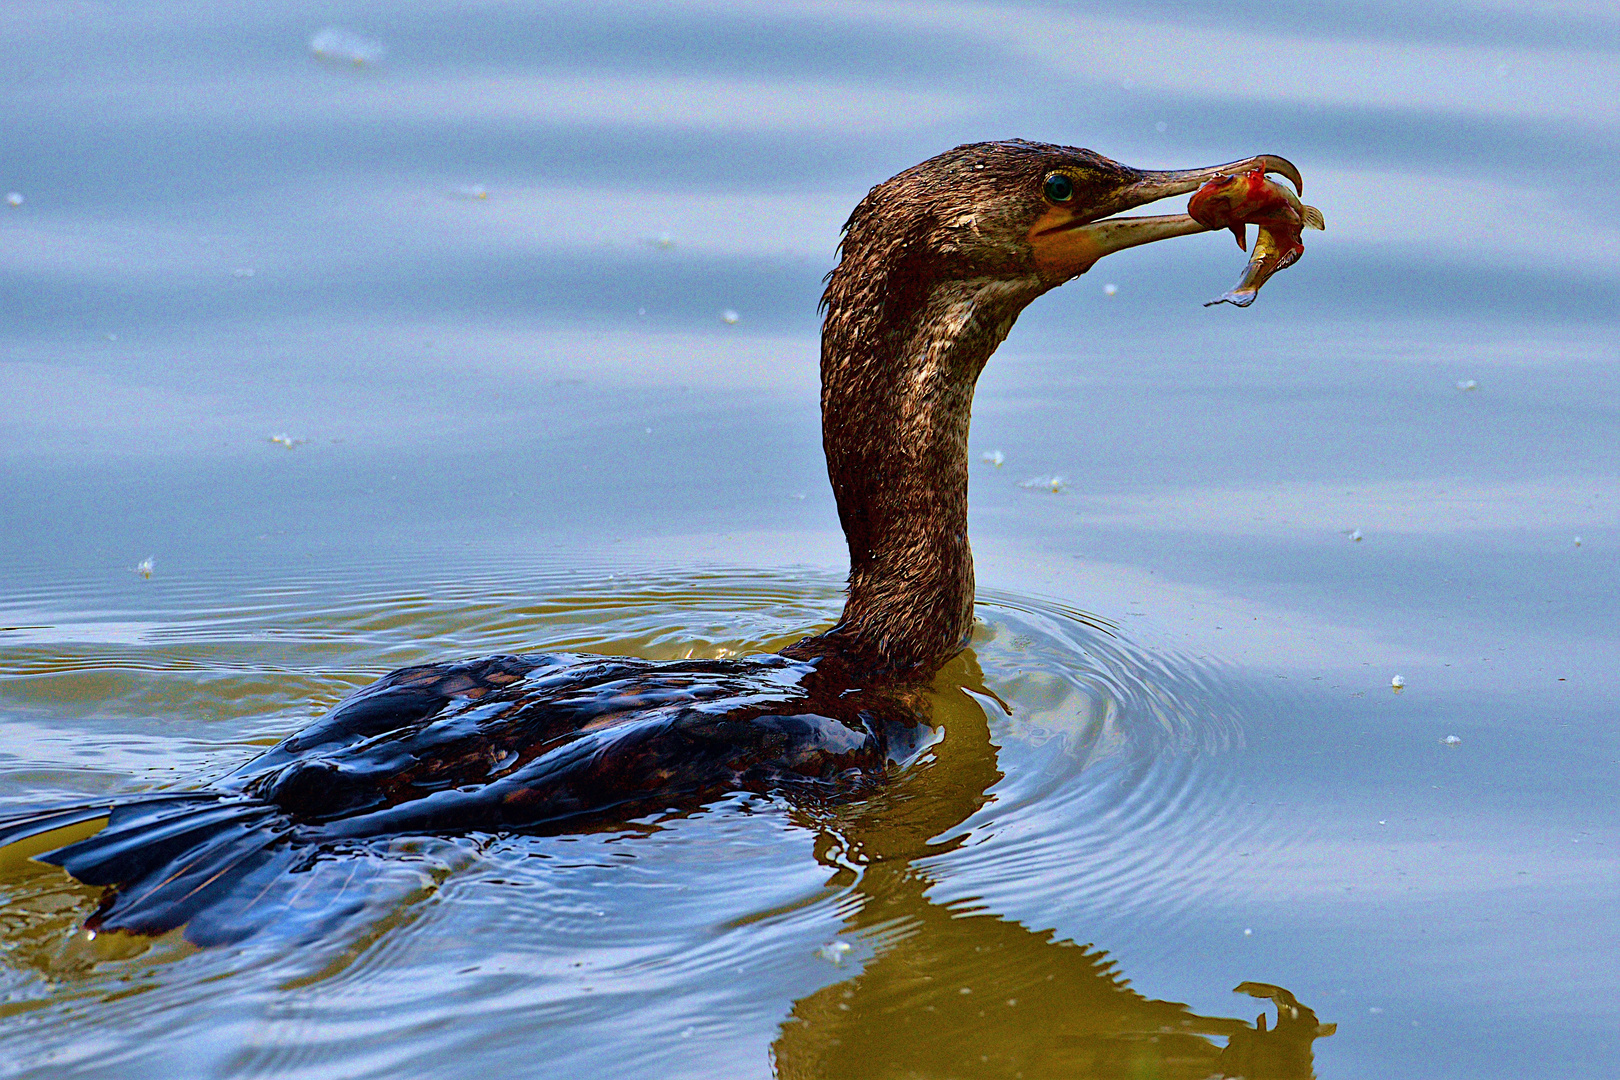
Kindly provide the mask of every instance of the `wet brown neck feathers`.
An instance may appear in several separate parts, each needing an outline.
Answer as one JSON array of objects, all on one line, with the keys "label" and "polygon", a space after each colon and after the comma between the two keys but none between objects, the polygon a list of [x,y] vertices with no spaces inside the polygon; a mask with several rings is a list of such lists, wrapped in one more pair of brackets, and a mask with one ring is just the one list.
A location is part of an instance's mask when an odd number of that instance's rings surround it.
[{"label": "wet brown neck feathers", "polygon": [[857,681],[921,681],[964,646],[972,627],[974,576],[967,536],[968,434],[973,392],[978,376],[1022,309],[1040,294],[1081,274],[1111,252],[1206,230],[1187,214],[1120,218],[1114,215],[1253,168],[1282,173],[1301,186],[1297,168],[1282,158],[1263,156],[1218,166],[1173,172],[1133,170],[1087,149],[1016,140],[959,146],[876,185],[851,214],[823,299],[822,392],[824,450],[851,561],[847,604],[836,626],[783,650],[788,656],[827,659],[827,668]]},{"label": "wet brown neck feathers", "polygon": [[[791,656],[833,655],[860,674],[923,679],[965,645],[973,624],[974,572],[967,534],[968,436],[973,391],[979,374],[1023,307],[1047,288],[1014,250],[1003,265],[985,266],[984,238],[995,226],[965,213],[947,221],[906,204],[905,174],[874,190],[852,216],[825,294],[821,368],[824,451],[851,562],[846,608],[834,628],[786,650]],[[965,229],[975,233],[976,250],[969,261],[951,241],[952,232]]]}]

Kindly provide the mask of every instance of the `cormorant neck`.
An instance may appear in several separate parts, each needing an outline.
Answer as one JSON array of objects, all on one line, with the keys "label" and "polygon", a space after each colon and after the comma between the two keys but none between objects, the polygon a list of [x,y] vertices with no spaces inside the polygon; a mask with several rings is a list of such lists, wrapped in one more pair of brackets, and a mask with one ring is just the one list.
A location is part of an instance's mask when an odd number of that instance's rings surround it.
[{"label": "cormorant neck", "polygon": [[1045,289],[1036,277],[941,279],[922,289],[889,289],[845,288],[855,276],[842,264],[830,279],[821,344],[823,447],[851,562],[846,608],[836,626],[787,650],[792,656],[836,655],[861,673],[924,678],[965,645],[973,627],[974,573],[967,533],[968,439],[972,398],[977,378],[992,352],[1004,339],[1021,309]]}]

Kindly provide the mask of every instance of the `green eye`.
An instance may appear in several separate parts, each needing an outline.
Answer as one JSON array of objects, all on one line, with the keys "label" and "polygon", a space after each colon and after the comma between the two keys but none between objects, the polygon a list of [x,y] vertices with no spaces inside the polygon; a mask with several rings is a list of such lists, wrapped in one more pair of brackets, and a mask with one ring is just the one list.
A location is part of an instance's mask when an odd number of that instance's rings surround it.
[{"label": "green eye", "polygon": [[1054,202],[1065,202],[1071,199],[1073,195],[1073,183],[1069,177],[1061,173],[1053,173],[1046,178],[1044,184],[1044,193],[1046,198]]}]

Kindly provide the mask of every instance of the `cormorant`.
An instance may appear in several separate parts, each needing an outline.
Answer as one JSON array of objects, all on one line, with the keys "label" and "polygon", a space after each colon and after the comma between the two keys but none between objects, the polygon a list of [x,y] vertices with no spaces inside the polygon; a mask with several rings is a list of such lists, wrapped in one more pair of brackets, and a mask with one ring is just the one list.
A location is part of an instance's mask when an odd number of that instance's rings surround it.
[{"label": "cormorant", "polygon": [[206,788],[41,811],[0,822],[0,854],[35,857],[107,892],[87,928],[155,935],[182,926],[197,944],[240,939],[275,917],[275,881],[346,842],[381,836],[497,830],[563,832],[702,801],[729,790],[828,791],[859,789],[907,762],[931,737],[923,689],[929,676],[965,646],[971,630],[975,580],[967,535],[968,431],[974,383],[1026,305],[1117,250],[1206,230],[1189,216],[1112,217],[1122,211],[1193,190],[1213,178],[1261,168],[1302,184],[1292,164],[1271,156],[1189,171],[1143,171],[1087,150],[1019,140],[959,146],[875,186],[849,217],[822,300],[821,407],[828,470],[850,556],[847,602],[836,625],[773,654],[740,659],[659,661],[581,655],[506,655],[400,669],[348,698],[321,720]]}]

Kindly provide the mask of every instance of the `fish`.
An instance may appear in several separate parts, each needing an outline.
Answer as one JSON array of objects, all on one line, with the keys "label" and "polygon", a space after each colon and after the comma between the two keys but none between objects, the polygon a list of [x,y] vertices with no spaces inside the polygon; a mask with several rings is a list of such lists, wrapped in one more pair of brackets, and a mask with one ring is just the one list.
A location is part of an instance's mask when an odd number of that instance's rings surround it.
[{"label": "fish", "polygon": [[1188,216],[1211,230],[1230,229],[1241,249],[1248,250],[1245,233],[1247,224],[1257,225],[1254,248],[1242,278],[1233,289],[1204,305],[1209,306],[1225,302],[1244,308],[1253,302],[1263,284],[1275,273],[1296,263],[1303,253],[1303,228],[1325,230],[1325,220],[1320,210],[1303,204],[1293,191],[1269,178],[1262,168],[1250,172],[1216,177],[1199,189],[1188,202]]}]

